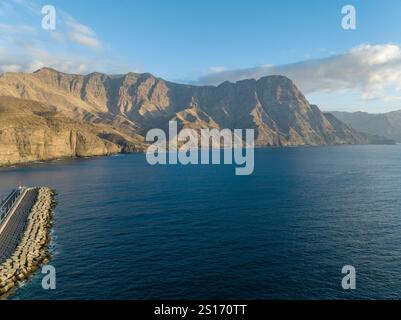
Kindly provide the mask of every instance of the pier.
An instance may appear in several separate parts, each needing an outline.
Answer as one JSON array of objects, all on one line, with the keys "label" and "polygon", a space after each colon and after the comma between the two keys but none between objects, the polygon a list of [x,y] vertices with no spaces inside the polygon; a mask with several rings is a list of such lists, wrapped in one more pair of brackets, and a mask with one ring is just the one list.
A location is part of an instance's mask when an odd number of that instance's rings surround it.
[{"label": "pier", "polygon": [[0,226],[2,222],[6,217],[17,200],[24,190],[24,188],[22,187],[18,187],[11,192],[10,195],[0,202]]},{"label": "pier", "polygon": [[8,292],[12,289],[21,281],[26,279],[43,264],[47,263],[49,257],[48,246],[50,239],[50,231],[52,220],[52,210],[54,206],[54,192],[49,188],[36,188],[18,187],[11,192],[0,204],[0,296]]},{"label": "pier", "polygon": [[36,200],[38,191],[34,188],[21,188],[16,189],[9,195],[0,208],[1,213],[0,226],[0,264],[10,257],[20,242],[28,220],[28,216]]}]

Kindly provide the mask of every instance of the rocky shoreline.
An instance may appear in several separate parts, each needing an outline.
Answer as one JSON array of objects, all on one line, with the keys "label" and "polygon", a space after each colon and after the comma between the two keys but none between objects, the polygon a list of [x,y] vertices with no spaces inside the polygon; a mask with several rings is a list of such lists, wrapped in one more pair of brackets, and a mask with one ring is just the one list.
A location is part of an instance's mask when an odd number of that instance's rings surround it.
[{"label": "rocky shoreline", "polygon": [[50,236],[50,231],[52,226],[53,212],[55,205],[55,191],[47,187],[37,188],[37,199],[30,212],[24,233],[19,244],[10,258],[5,261],[0,267],[0,297],[4,297],[8,293],[9,293],[21,282],[29,278],[40,266],[48,263],[50,258],[49,248]]},{"label": "rocky shoreline", "polygon": [[4,163],[0,163],[0,169],[15,168],[20,168],[27,167],[35,165],[44,164],[49,165],[47,164],[52,164],[63,161],[70,161],[82,159],[93,159],[113,156],[134,153],[139,153],[142,151],[136,151],[134,152],[128,152],[130,153],[123,152],[119,152],[107,154],[100,155],[82,156],[73,156],[59,157],[47,159],[40,159],[32,160],[17,162]]}]

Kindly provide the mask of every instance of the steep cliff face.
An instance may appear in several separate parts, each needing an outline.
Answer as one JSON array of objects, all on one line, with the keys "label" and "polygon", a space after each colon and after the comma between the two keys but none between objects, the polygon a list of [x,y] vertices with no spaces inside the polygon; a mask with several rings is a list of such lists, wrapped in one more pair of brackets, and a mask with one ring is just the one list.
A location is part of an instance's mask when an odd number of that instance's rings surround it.
[{"label": "steep cliff face", "polygon": [[270,76],[255,80],[245,80],[234,83],[225,82],[218,86],[195,86],[172,83],[148,74],[109,75],[98,73],[86,75],[74,75],[62,73],[46,67],[30,74],[18,73],[7,73],[0,76],[0,95],[33,101],[52,106],[53,116],[38,114],[31,110],[39,107],[28,106],[15,108],[31,114],[24,114],[24,121],[14,116],[14,127],[7,127],[3,113],[0,119],[3,126],[1,135],[2,139],[3,161],[14,161],[32,159],[44,159],[62,156],[93,155],[116,152],[120,149],[127,151],[143,149],[143,141],[147,131],[152,128],[166,128],[170,119],[180,122],[180,128],[206,128],[255,129],[256,144],[260,146],[285,146],[339,144],[363,144],[371,142],[370,137],[353,129],[329,114],[322,113],[317,106],[311,105],[290,79],[282,76]]},{"label": "steep cliff face", "polygon": [[332,112],[333,115],[342,121],[349,124],[353,127],[364,132],[374,135],[378,135],[386,137],[389,139],[393,139],[399,143],[401,142],[401,110],[386,113],[378,114],[372,114],[364,112]]},{"label": "steep cliff face", "polygon": [[234,83],[226,82],[218,86],[205,86],[201,87],[171,83],[147,74],[108,75],[95,73],[84,76],[61,73],[45,67],[32,74],[10,73],[3,75],[0,79],[0,94],[49,103],[55,106],[59,112],[71,118],[96,123],[104,123],[113,125],[143,136],[149,128],[165,126],[170,119],[181,121],[183,126],[196,128],[209,126],[223,128],[252,128],[256,130],[257,144],[266,146],[277,145],[307,145],[361,143],[368,143],[368,137],[354,131],[351,127],[338,122],[333,122],[315,106],[311,106],[290,79],[282,76],[270,76],[255,80],[245,80]]},{"label": "steep cliff face", "polygon": [[68,157],[95,156],[110,154],[124,151],[124,145],[110,141],[101,136],[106,132],[113,132],[112,129],[73,120],[59,114],[55,109],[47,105],[29,100],[20,99],[9,97],[0,97],[0,165],[8,165],[40,160],[47,160]]}]

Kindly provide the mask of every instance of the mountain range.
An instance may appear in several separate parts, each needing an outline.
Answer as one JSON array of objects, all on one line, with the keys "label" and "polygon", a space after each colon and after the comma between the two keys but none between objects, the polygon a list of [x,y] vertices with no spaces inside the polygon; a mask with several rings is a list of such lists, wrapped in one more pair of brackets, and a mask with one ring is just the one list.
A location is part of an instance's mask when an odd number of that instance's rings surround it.
[{"label": "mountain range", "polygon": [[401,144],[401,110],[378,114],[374,114],[363,112],[332,112],[333,115],[344,122],[348,123],[353,127],[358,130],[362,130],[367,133],[374,135],[378,135],[386,137],[395,141]]},{"label": "mountain range", "polygon": [[195,86],[170,82],[149,74],[130,73],[123,75],[109,75],[101,73],[92,73],[88,75],[67,74],[48,68],[43,68],[33,73],[7,73],[0,75],[0,165],[5,165],[66,157],[103,155],[121,152],[143,151],[146,147],[144,138],[148,130],[154,128],[167,129],[169,120],[176,120],[180,128],[255,129],[256,146],[282,146],[393,143],[393,141],[356,130],[331,113],[324,113],[315,105],[310,104],[291,80],[283,76],[268,76],[258,80],[250,79],[234,83],[225,82],[217,86]]}]

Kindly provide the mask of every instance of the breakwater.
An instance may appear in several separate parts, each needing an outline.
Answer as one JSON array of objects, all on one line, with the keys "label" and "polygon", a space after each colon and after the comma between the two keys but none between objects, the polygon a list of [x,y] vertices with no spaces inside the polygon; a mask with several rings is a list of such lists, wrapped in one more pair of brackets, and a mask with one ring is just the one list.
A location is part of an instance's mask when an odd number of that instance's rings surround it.
[{"label": "breakwater", "polygon": [[9,292],[18,285],[18,283],[25,280],[42,265],[47,263],[50,257],[48,249],[48,245],[50,240],[50,232],[52,221],[52,212],[55,204],[54,199],[54,191],[46,187],[39,188],[26,188],[15,203],[7,217],[0,226],[0,296]]}]

